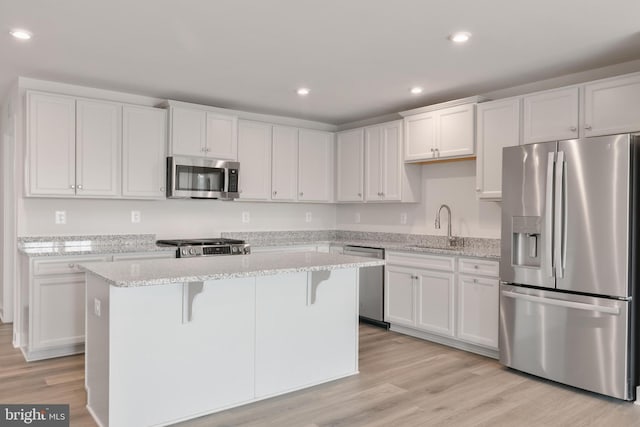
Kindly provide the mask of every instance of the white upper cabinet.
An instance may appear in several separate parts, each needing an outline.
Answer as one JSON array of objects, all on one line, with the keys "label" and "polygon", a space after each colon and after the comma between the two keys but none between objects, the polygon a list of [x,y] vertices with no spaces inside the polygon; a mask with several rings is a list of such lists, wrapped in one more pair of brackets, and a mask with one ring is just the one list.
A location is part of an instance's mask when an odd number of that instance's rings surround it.
[{"label": "white upper cabinet", "polygon": [[167,110],[140,106],[126,105],[123,108],[123,171],[122,196],[126,198],[149,199],[164,199],[166,195],[166,130]]},{"label": "white upper cabinet", "polygon": [[333,177],[333,157],[334,135],[329,132],[299,129],[299,139],[298,188],[298,200],[302,201],[325,202],[330,202],[332,199]]},{"label": "white upper cabinet", "polygon": [[438,123],[439,145],[436,146],[436,158],[445,158],[465,156],[469,156],[474,154],[474,144],[475,104],[466,104],[445,109],[439,111],[438,118]]},{"label": "white upper cabinet", "polygon": [[223,159],[236,160],[238,156],[237,149],[237,117],[233,116],[224,115],[207,112],[206,119],[206,156],[218,159]]},{"label": "white upper cabinet", "polygon": [[586,84],[584,89],[585,101],[583,131],[584,136],[593,136],[640,131],[640,74],[636,74],[608,79]]},{"label": "white upper cabinet", "polygon": [[402,121],[396,121],[365,128],[365,200],[370,201],[401,201],[402,195]]},{"label": "white upper cabinet", "polygon": [[75,99],[70,97],[32,92],[28,92],[26,97],[27,113],[27,152],[29,169],[28,178],[27,194],[34,196],[64,195],[71,196],[75,195]]},{"label": "white upper cabinet", "polygon": [[272,200],[293,201],[297,200],[298,178],[298,129],[296,128],[281,126],[273,126],[272,157],[272,175],[271,196]]},{"label": "white upper cabinet", "polygon": [[405,151],[404,160],[408,162],[417,161],[431,161],[450,158],[470,156],[474,154],[474,138],[475,104],[465,104],[408,116],[404,118],[405,144]]},{"label": "white upper cabinet", "polygon": [[77,100],[76,108],[76,195],[94,197],[115,197],[121,195],[121,156],[122,134],[122,105],[117,103],[88,100]]},{"label": "white upper cabinet", "polygon": [[337,165],[337,187],[336,200],[339,202],[354,202],[363,201],[364,188],[363,184],[364,170],[363,166],[364,156],[364,129],[360,128],[358,129],[341,132],[337,134],[337,157],[336,161]]},{"label": "white upper cabinet", "polygon": [[477,107],[477,139],[476,180],[476,189],[479,199],[500,200],[502,187],[501,173],[502,169],[502,148],[518,145],[520,130],[520,98],[481,103]]},{"label": "white upper cabinet", "polygon": [[243,120],[239,120],[238,127],[238,160],[240,163],[239,186],[240,194],[240,199],[257,200],[270,200],[271,196],[272,132],[272,124]]},{"label": "white upper cabinet", "polygon": [[170,110],[171,132],[170,155],[178,155],[202,157],[209,157],[217,159],[237,160],[237,117],[229,115],[219,114],[202,109],[171,105]]},{"label": "white upper cabinet", "polygon": [[571,87],[547,91],[523,97],[523,144],[558,140],[573,139],[578,137],[579,117],[579,87]]}]

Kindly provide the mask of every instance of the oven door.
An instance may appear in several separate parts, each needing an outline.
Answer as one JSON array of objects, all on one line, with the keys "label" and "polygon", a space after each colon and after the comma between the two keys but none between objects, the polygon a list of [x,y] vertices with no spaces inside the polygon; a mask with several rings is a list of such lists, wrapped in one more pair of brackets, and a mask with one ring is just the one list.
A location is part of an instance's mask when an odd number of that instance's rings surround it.
[{"label": "oven door", "polygon": [[237,185],[238,179],[239,163],[220,160],[198,158],[178,157],[168,157],[167,164],[167,198],[205,198],[231,200],[238,197]]}]

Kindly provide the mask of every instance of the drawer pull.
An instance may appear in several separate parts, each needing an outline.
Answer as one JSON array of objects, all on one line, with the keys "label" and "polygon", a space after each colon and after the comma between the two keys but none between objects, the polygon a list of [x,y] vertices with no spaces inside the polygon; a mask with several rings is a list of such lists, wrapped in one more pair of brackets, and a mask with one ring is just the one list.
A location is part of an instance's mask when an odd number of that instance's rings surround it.
[{"label": "drawer pull", "polygon": [[474,265],[473,269],[474,268],[475,269],[479,269],[479,266],[478,265]]},{"label": "drawer pull", "polygon": [[68,266],[70,269],[75,268],[75,264],[73,263],[69,263]]}]

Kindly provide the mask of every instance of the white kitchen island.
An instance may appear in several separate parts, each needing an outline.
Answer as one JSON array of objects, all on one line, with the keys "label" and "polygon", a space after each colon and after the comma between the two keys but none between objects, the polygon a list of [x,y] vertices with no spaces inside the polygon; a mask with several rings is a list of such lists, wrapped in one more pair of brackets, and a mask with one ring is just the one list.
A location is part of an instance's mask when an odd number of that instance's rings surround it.
[{"label": "white kitchen island", "polygon": [[167,425],[355,374],[358,370],[358,272],[360,267],[382,265],[384,261],[332,254],[309,252],[283,255],[271,253],[231,256],[83,264],[86,274],[86,381],[88,409],[100,426],[148,426]]}]

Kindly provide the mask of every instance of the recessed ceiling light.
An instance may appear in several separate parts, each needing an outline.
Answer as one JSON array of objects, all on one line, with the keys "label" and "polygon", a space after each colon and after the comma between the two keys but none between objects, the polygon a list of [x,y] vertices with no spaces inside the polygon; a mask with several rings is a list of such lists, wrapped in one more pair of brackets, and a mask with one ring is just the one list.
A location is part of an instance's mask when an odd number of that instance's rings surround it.
[{"label": "recessed ceiling light", "polygon": [[449,39],[454,42],[458,43],[462,43],[466,42],[470,39],[471,35],[471,33],[465,32],[458,32],[449,36]]},{"label": "recessed ceiling light", "polygon": [[309,94],[310,93],[310,89],[306,88],[302,87],[304,88],[301,88],[297,89],[297,94],[301,96],[305,96]]},{"label": "recessed ceiling light", "polygon": [[411,94],[417,95],[422,93],[423,92],[423,88],[421,87],[412,87],[410,90]]},{"label": "recessed ceiling light", "polygon": [[20,29],[15,29],[10,31],[10,33],[14,38],[22,40],[27,40],[31,39],[32,35],[32,33],[26,30]]}]

